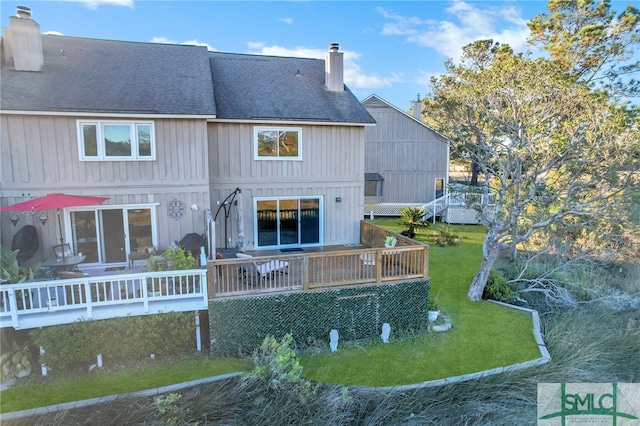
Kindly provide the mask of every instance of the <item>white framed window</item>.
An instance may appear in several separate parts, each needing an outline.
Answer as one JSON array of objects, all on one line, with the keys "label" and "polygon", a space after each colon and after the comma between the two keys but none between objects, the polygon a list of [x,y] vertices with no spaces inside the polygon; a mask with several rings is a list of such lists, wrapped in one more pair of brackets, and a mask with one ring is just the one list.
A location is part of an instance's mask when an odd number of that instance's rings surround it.
[{"label": "white framed window", "polygon": [[80,161],[102,161],[106,160],[119,161],[136,160],[140,161],[155,160],[155,138],[154,123],[145,121],[86,121],[78,120],[78,138]]},{"label": "white framed window", "polygon": [[302,160],[302,129],[294,127],[255,127],[254,128],[254,160]]},{"label": "white framed window", "polygon": [[382,182],[380,181],[365,181],[365,197],[378,197],[382,195]]},{"label": "white framed window", "polygon": [[365,173],[365,197],[382,197],[382,186],[384,179],[379,173]]}]

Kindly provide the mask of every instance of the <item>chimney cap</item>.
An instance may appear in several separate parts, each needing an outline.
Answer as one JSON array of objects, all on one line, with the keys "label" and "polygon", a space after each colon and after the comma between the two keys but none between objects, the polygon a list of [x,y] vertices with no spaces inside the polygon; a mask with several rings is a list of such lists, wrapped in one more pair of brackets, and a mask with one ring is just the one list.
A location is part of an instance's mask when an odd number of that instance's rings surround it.
[{"label": "chimney cap", "polygon": [[17,6],[17,9],[16,14],[18,18],[27,18],[25,19],[31,18],[32,13],[30,8],[26,6]]},{"label": "chimney cap", "polygon": [[330,52],[338,52],[339,50],[339,43],[331,43],[329,47]]}]

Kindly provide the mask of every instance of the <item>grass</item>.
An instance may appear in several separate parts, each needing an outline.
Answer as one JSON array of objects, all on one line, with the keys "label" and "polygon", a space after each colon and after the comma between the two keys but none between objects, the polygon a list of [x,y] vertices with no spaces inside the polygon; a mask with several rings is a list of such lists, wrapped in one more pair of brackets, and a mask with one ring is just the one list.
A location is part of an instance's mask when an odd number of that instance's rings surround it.
[{"label": "grass", "polygon": [[199,357],[151,365],[112,372],[103,372],[62,380],[54,378],[50,380],[44,378],[25,385],[9,389],[0,393],[1,412],[3,413],[22,410],[73,401],[135,391],[152,388],[240,371],[246,371],[252,368],[252,361],[229,358],[211,358]]},{"label": "grass", "polygon": [[537,383],[586,382],[637,382],[640,375],[640,362],[637,353],[640,342],[640,321],[636,309],[616,310],[596,304],[574,309],[557,311],[542,317],[546,340],[554,360],[542,366],[484,377],[471,381],[407,391],[369,390],[330,385],[310,383],[307,392],[292,384],[290,378],[281,375],[273,379],[279,387],[276,391],[262,381],[230,380],[206,384],[178,392],[181,399],[166,410],[160,410],[153,398],[120,399],[96,406],[36,416],[10,424],[15,425],[68,426],[94,424],[106,425],[135,424],[185,424],[270,426],[275,425],[456,425],[473,426],[496,425],[535,425],[537,421]]},{"label": "grass", "polygon": [[[301,357],[305,376],[315,381],[328,383],[379,387],[411,384],[469,373],[517,363],[537,358],[540,354],[532,334],[531,315],[487,302],[470,302],[467,297],[467,288],[481,261],[484,230],[481,226],[459,225],[450,228],[463,238],[456,247],[440,247],[434,244],[432,234],[441,224],[435,224],[429,230],[418,232],[416,238],[430,245],[430,260],[431,294],[437,296],[438,302],[452,321],[453,328],[445,333],[428,333],[408,341],[363,348],[347,348],[333,353],[325,352]],[[375,224],[397,232],[402,230],[395,219],[375,219]]]},{"label": "grass", "polygon": [[[421,231],[416,238],[430,244],[430,274],[432,282],[432,292],[453,322],[453,328],[445,333],[431,333],[406,341],[364,348],[352,348],[301,357],[305,376],[316,381],[327,383],[380,387],[415,383],[473,372],[520,362],[538,357],[539,353],[532,336],[530,315],[486,302],[470,302],[466,296],[466,289],[481,260],[481,248],[484,230],[477,226],[454,226],[453,230],[464,238],[456,247],[439,247],[432,243],[430,236],[433,230]],[[238,371],[252,369],[250,360],[198,358],[112,372],[106,372],[69,379],[44,378],[4,391],[0,393],[0,412],[8,412],[60,403],[145,389]],[[376,223],[389,229],[400,230],[393,220],[375,220]]]}]

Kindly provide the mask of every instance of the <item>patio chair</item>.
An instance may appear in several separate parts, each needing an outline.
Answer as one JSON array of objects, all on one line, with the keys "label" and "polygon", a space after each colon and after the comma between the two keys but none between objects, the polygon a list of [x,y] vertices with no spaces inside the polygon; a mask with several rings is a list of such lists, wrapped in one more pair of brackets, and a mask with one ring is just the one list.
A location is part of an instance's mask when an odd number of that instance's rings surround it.
[{"label": "patio chair", "polygon": [[[260,274],[257,268],[255,261],[245,261],[238,269],[238,277],[247,280],[250,282],[254,282],[261,279]],[[253,259],[253,256],[242,253],[236,253],[237,258],[249,259]]]},{"label": "patio chair", "polygon": [[36,228],[32,225],[24,225],[14,236],[12,240],[11,249],[12,251],[19,250],[17,257],[18,264],[21,264],[31,258],[39,248],[39,243]]},{"label": "patio chair", "polygon": [[[242,264],[239,270],[239,275],[243,278],[248,278],[253,276],[257,277],[257,280],[261,280],[267,277],[273,277],[277,272],[288,273],[288,261],[273,260],[258,264],[256,261],[248,261]],[[236,258],[252,259],[253,256],[242,253],[237,253]],[[255,282],[254,280],[250,280],[250,282]]]},{"label": "patio chair", "polygon": [[73,251],[68,243],[64,244],[61,244],[53,246],[53,251],[56,258],[70,257],[74,255]]},{"label": "patio chair", "polygon": [[360,258],[363,266],[375,266],[375,260],[376,256],[375,253],[363,253],[365,254],[360,254]]}]

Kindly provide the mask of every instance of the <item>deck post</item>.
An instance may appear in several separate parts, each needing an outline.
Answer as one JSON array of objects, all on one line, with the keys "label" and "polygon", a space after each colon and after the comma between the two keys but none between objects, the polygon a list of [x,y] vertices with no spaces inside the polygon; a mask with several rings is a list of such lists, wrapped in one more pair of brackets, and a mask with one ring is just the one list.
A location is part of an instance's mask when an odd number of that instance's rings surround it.
[{"label": "deck post", "polygon": [[376,249],[375,254],[375,275],[376,283],[381,283],[382,281],[382,249]]},{"label": "deck post", "polygon": [[424,265],[423,266],[423,277],[426,278],[430,275],[428,275],[429,255],[429,248],[428,246],[424,246],[423,251],[424,255],[423,256]]},{"label": "deck post", "polygon": [[198,311],[195,311],[195,316],[196,336],[196,347],[198,352],[201,352],[202,348],[201,339],[200,316]]},{"label": "deck post", "polygon": [[18,307],[16,298],[16,294],[15,289],[11,288],[8,293],[9,299],[9,308],[11,312],[11,316],[13,327],[17,329],[19,325],[18,322]]},{"label": "deck post", "polygon": [[215,295],[215,280],[217,279],[217,275],[215,272],[217,268],[214,265],[214,261],[209,261],[211,262],[207,262],[207,294],[209,299],[213,299]]},{"label": "deck post", "polygon": [[[92,302],[91,285],[88,280],[85,280],[83,284],[85,293],[85,299],[87,303],[87,319],[92,319],[93,317]],[[99,299],[99,289],[96,285],[96,297],[98,301]]]},{"label": "deck post", "polygon": [[303,254],[302,269],[302,287],[304,291],[309,290],[309,257],[306,253],[304,256]]}]

